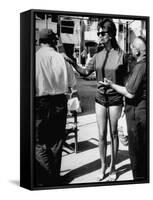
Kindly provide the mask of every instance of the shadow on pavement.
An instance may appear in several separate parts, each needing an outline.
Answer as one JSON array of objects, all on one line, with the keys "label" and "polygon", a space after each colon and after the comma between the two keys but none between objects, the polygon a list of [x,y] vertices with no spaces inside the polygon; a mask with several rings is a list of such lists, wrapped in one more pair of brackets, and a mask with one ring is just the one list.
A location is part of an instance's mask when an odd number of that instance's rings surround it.
[{"label": "shadow on pavement", "polygon": [[117,169],[117,178],[118,178],[123,174],[131,170],[131,165],[130,164],[126,164],[122,166]]},{"label": "shadow on pavement", "polygon": [[[78,150],[79,148],[79,152],[81,152],[93,149],[98,147],[98,145],[99,140],[95,138],[90,138],[89,140],[83,141],[78,143],[78,148],[79,146]],[[107,146],[111,144],[108,140],[107,145]],[[92,143],[94,142],[97,143],[97,144]]]},{"label": "shadow on pavement", "polygon": [[80,142],[79,141],[78,146],[79,152],[81,152],[89,150],[96,148],[97,148],[98,145],[94,144],[88,140]]},{"label": "shadow on pavement", "polygon": [[[100,169],[100,159],[98,159],[86,164],[82,166],[70,171],[66,174],[64,175],[64,179],[65,179],[67,183],[69,183],[75,179],[82,176],[95,171],[99,169]],[[124,150],[120,150],[118,154],[118,157],[117,164],[124,161],[124,160],[129,159],[129,157],[128,152]],[[131,168],[130,164],[125,164],[123,165],[117,169],[117,174],[119,175],[117,175],[118,177],[125,173],[126,173],[126,172],[131,170]],[[106,157],[107,161],[107,167],[109,166],[111,159],[110,155]],[[107,172],[106,177],[109,175]]]},{"label": "shadow on pavement", "polygon": [[64,179],[65,179],[67,183],[71,182],[72,180],[79,177],[92,172],[99,169],[100,167],[100,159],[98,159],[94,161],[84,165],[69,172],[65,175],[64,174]]},{"label": "shadow on pavement", "polygon": [[129,159],[129,155],[128,150],[118,150],[117,164],[118,163],[119,163],[127,159]]},{"label": "shadow on pavement", "polygon": [[[98,147],[98,141],[96,138],[90,138],[89,140],[85,140],[85,141],[78,142],[78,153],[82,153],[82,152],[90,150]],[[73,142],[69,144],[69,148],[72,150],[73,148],[73,151],[71,153],[75,152],[74,151],[75,146],[74,142]],[[70,139],[74,136],[71,136],[67,139]],[[110,145],[110,142],[107,142],[107,145]],[[68,154],[70,153],[68,152],[67,152]],[[95,144],[96,142],[97,144]]]}]

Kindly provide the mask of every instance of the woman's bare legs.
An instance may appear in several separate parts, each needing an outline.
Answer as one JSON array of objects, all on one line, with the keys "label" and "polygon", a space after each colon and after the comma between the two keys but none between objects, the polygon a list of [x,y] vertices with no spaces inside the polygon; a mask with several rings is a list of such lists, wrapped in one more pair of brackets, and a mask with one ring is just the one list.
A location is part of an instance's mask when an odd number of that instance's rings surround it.
[{"label": "woman's bare legs", "polygon": [[102,180],[103,179],[105,175],[106,165],[106,159],[107,143],[107,112],[106,107],[103,106],[97,103],[95,103],[95,107],[96,113],[97,122],[99,134],[99,148],[101,163],[101,173],[99,178]]},{"label": "woman's bare legs", "polygon": [[117,156],[119,143],[118,139],[117,124],[119,117],[121,116],[122,106],[110,106],[108,111],[109,113],[108,117],[109,121],[110,132],[111,144],[111,155],[110,172],[110,176],[112,173],[112,175],[114,174],[114,178],[112,178],[112,180],[117,178],[115,176],[116,176],[115,167]]}]

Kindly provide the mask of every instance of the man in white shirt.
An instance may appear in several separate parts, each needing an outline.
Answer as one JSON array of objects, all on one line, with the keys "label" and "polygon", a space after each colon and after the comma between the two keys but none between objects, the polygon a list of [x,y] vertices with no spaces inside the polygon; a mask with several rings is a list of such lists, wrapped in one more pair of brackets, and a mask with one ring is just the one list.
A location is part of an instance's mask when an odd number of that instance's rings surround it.
[{"label": "man in white shirt", "polygon": [[36,110],[36,149],[35,153],[36,157],[36,168],[35,178],[37,186],[55,186],[61,184],[60,173],[62,150],[62,146],[65,139],[65,130],[67,111],[67,100],[65,95],[68,91],[69,87],[74,87],[76,83],[75,77],[70,65],[65,61],[63,55],[57,52],[56,49],[57,41],[58,39],[55,33],[51,30],[43,29],[40,33],[39,42],[41,47],[36,53],[36,80],[35,84],[36,88],[35,106]]}]

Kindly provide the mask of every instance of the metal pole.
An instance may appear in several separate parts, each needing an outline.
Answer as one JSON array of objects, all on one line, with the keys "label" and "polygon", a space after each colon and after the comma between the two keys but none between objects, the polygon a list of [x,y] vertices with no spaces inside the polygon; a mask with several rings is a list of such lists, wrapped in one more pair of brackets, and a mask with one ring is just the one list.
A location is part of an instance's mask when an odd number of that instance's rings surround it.
[{"label": "metal pole", "polygon": [[46,29],[48,29],[48,23],[47,14],[45,14],[45,19],[46,25]]},{"label": "metal pole", "polygon": [[81,53],[84,49],[84,23],[82,19],[80,22],[80,62],[81,60]]},{"label": "metal pole", "polygon": [[126,22],[126,53],[128,53],[128,22]]}]

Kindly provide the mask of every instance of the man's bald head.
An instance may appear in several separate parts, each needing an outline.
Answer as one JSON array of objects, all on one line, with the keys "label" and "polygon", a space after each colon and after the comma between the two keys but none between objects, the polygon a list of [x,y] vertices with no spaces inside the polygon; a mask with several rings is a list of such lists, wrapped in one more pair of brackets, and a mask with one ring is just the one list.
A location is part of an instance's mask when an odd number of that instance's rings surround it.
[{"label": "man's bald head", "polygon": [[[133,54],[135,54],[137,56],[142,56],[146,54],[146,43],[144,39],[140,36],[138,37],[136,37],[133,42],[132,46],[133,50]],[[135,48],[136,51],[134,51]]]},{"label": "man's bald head", "polygon": [[141,51],[142,51],[146,50],[146,46],[145,41],[142,37],[139,37],[135,38],[135,39],[133,43],[133,46],[135,46],[135,48]]}]

